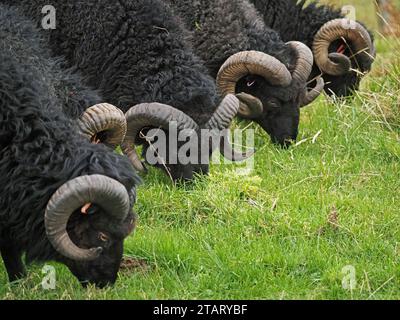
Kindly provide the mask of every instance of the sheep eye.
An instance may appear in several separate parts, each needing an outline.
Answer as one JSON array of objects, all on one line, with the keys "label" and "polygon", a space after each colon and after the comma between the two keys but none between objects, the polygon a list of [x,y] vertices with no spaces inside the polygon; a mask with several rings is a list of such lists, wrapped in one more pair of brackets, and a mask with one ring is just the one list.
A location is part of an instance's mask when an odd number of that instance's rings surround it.
[{"label": "sheep eye", "polygon": [[99,240],[105,243],[109,241],[109,237],[103,233],[101,231],[99,234]]}]

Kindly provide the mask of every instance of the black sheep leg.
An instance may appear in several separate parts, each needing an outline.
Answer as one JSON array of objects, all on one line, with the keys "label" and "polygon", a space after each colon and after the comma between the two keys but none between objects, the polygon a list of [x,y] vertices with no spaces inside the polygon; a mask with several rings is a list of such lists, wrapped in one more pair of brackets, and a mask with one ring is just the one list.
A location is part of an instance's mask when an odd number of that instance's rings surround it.
[{"label": "black sheep leg", "polygon": [[2,246],[0,249],[1,255],[3,259],[8,275],[10,282],[15,281],[24,277],[26,273],[25,271],[25,267],[22,261],[22,255],[21,251],[17,249],[13,246]]}]

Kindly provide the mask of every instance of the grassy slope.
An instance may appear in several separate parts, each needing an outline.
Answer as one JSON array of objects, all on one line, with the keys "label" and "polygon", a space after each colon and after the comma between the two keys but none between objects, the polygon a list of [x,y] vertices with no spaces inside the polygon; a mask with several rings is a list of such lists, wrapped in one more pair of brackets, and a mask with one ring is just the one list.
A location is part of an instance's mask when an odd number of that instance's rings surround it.
[{"label": "grassy slope", "polygon": [[[400,299],[400,236],[399,232],[400,172],[399,68],[391,65],[398,50],[393,41],[381,39],[379,43],[380,58],[374,71],[364,83],[364,89],[352,100],[335,102],[323,98],[303,112],[300,144],[286,152],[264,142],[269,139],[257,129],[256,171],[245,177],[239,177],[231,166],[213,166],[211,177],[199,179],[194,186],[183,188],[171,187],[162,174],[153,171],[141,189],[137,209],[141,217],[137,234],[126,241],[126,254],[147,261],[149,268],[128,273],[123,271],[116,288],[105,290],[83,289],[64,267],[57,266],[58,283],[56,291],[44,291],[41,287],[41,266],[31,267],[28,279],[12,286],[8,285],[3,265],[0,264],[0,297],[7,299],[34,299],[61,298],[65,299],[138,298],[295,298],[342,299],[379,298]],[[357,273],[357,287],[352,293],[342,288],[342,268],[353,264]],[[331,218],[336,211],[338,218]]]}]

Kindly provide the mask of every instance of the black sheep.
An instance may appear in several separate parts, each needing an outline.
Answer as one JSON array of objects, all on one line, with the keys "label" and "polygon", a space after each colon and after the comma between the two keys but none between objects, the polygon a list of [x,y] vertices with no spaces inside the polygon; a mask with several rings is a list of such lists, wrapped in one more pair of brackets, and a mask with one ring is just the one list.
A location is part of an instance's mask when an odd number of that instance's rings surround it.
[{"label": "black sheep", "polygon": [[308,92],[306,87],[313,62],[312,54],[309,48],[298,42],[285,43],[276,31],[267,27],[253,5],[246,0],[218,0],[214,1],[204,0],[193,1],[179,0],[165,0],[182,19],[184,23],[191,31],[196,52],[205,62],[212,75],[217,78],[218,85],[224,94],[235,93],[242,103],[240,113],[242,117],[254,120],[264,128],[270,135],[273,141],[285,146],[297,138],[300,115],[300,107],[310,103],[321,93],[323,86],[322,79],[318,79],[317,86]]},{"label": "black sheep", "polygon": [[[202,61],[195,55],[191,46],[187,39],[187,32],[165,4],[159,0],[129,0],[113,1],[103,0],[75,1],[55,0],[51,3],[56,9],[56,29],[47,31],[50,43],[55,54],[66,56],[70,67],[75,66],[85,78],[87,84],[98,90],[105,100],[128,112],[133,105],[143,104],[132,109],[127,115],[129,128],[124,150],[130,157],[136,168],[140,170],[144,169],[132,145],[132,140],[137,144],[145,144],[144,155],[150,147],[139,133],[146,135],[147,128],[161,128],[167,131],[169,122],[176,120],[180,129],[188,127],[195,130],[204,129],[226,129],[239,109],[239,101],[233,96],[223,101],[217,90],[215,82],[209,75]],[[173,179],[192,179],[195,173],[208,171],[207,163],[174,164],[165,159],[165,167],[162,162],[158,166],[168,170]],[[18,3],[30,17],[39,23],[43,16],[40,9],[49,2],[45,0],[23,0]],[[201,140],[200,145],[209,143]],[[143,103],[149,103],[145,108]]]},{"label": "black sheep", "polygon": [[[25,270],[21,255],[25,254],[26,263],[54,260],[66,264],[74,275],[84,284],[91,283],[101,286],[115,283],[123,252],[123,242],[135,226],[135,216],[132,210],[135,200],[135,188],[139,180],[128,159],[114,153],[106,146],[92,144],[79,133],[77,122],[66,115],[62,107],[74,106],[74,102],[64,100],[64,95],[57,86],[67,78],[71,79],[71,74],[60,74],[62,61],[47,56],[45,43],[32,23],[24,17],[14,8],[0,4],[0,225],[0,251],[11,282],[25,275]],[[96,93],[81,86],[76,94],[83,101],[96,101]]]},{"label": "black sheep", "polygon": [[[126,133],[126,120],[121,110],[109,104],[101,104],[101,99],[98,93],[84,85],[83,81],[74,68],[65,68],[66,62],[60,58],[48,59],[49,63],[42,66],[43,70],[43,74],[47,74],[49,81],[53,83],[54,89],[53,94],[58,97],[63,112],[71,119],[77,120],[82,134],[83,134],[93,141],[102,142],[112,147],[114,147],[122,143]],[[37,35],[43,45],[30,48],[32,58],[29,58],[30,63],[35,64],[39,63],[37,56],[50,58],[53,55],[43,36]]]},{"label": "black sheep", "polygon": [[360,23],[343,20],[344,16],[341,11],[330,6],[317,4],[318,2],[312,2],[305,6],[306,1],[290,0],[251,0],[264,19],[265,24],[277,31],[285,41],[297,40],[302,42],[314,49],[315,63],[311,79],[322,72],[326,84],[325,90],[329,95],[346,96],[358,89],[363,76],[370,71],[374,60],[375,51],[373,34]]}]

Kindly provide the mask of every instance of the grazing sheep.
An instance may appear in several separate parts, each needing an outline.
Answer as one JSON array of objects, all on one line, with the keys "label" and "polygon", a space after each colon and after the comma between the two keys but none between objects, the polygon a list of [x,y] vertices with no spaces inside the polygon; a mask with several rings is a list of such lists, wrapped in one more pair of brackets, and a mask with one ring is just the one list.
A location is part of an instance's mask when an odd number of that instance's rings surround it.
[{"label": "grazing sheep", "polygon": [[[24,276],[25,270],[21,255],[25,254],[26,263],[54,260],[65,264],[83,284],[93,283],[101,287],[115,282],[123,253],[123,240],[134,230],[135,218],[132,209],[135,202],[135,189],[139,180],[128,159],[114,153],[106,146],[92,144],[79,133],[77,122],[66,115],[73,108],[80,108],[81,103],[75,98],[66,99],[59,85],[66,79],[80,80],[70,73],[61,73],[60,60],[49,57],[38,31],[16,8],[0,5],[0,183],[0,251],[11,282]],[[97,101],[97,94],[84,87],[76,86],[73,97],[89,104]],[[79,112],[69,115],[79,116]]]},{"label": "grazing sheep", "polygon": [[316,87],[308,91],[306,87],[313,62],[312,54],[309,48],[298,42],[285,43],[276,31],[267,27],[253,5],[246,0],[218,0],[214,1],[204,0],[193,1],[179,0],[165,0],[181,18],[186,26],[192,31],[192,36],[196,52],[205,62],[212,76],[216,77],[221,91],[225,94],[232,94],[236,93],[241,102],[240,116],[253,120],[269,133],[273,141],[285,146],[297,138],[300,115],[300,107],[310,103],[321,93],[323,86],[322,79],[318,80]]},{"label": "grazing sheep", "polygon": [[[179,129],[192,129],[196,131],[203,129],[226,129],[239,110],[239,100],[233,96],[223,100],[217,92],[215,81],[209,75],[202,61],[195,55],[191,46],[187,39],[187,32],[165,4],[160,0],[129,0],[113,1],[103,0],[75,1],[55,0],[51,3],[56,9],[57,29],[45,31],[55,54],[65,56],[70,67],[74,66],[86,78],[86,83],[99,91],[103,99],[117,106],[127,113],[128,132],[124,150],[129,156],[137,169],[143,172],[144,168],[132,145],[137,144],[145,144],[144,152],[146,156],[149,146],[144,138],[149,128],[161,128],[167,131],[169,123],[176,121]],[[197,173],[207,173],[209,164],[190,163],[184,164],[178,161],[177,165],[167,159],[157,165],[168,171],[173,180],[182,179],[189,180]],[[18,3],[30,17],[39,23],[43,17],[40,9],[49,2],[45,0],[23,0]],[[232,155],[236,159],[237,155],[227,147],[227,153]],[[209,144],[208,140],[201,141],[200,145]]]},{"label": "grazing sheep", "polygon": [[264,19],[265,24],[278,32],[285,41],[295,40],[300,41],[313,48],[315,60],[311,79],[322,73],[326,84],[325,90],[329,95],[345,96],[350,95],[353,91],[358,89],[362,77],[371,70],[375,55],[374,39],[372,33],[359,22],[353,22],[353,27],[348,21],[343,20],[344,16],[339,10],[327,5],[319,5],[317,1],[312,2],[305,6],[305,0],[251,0]]}]

